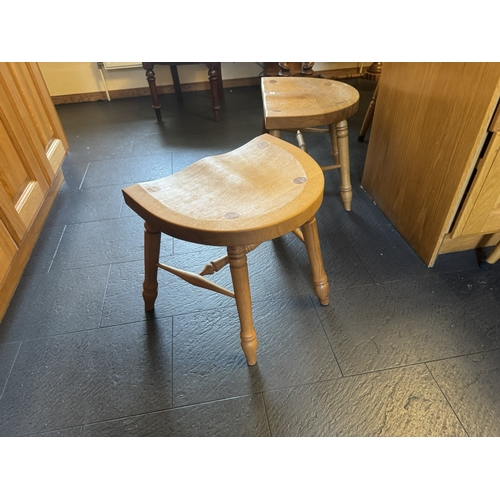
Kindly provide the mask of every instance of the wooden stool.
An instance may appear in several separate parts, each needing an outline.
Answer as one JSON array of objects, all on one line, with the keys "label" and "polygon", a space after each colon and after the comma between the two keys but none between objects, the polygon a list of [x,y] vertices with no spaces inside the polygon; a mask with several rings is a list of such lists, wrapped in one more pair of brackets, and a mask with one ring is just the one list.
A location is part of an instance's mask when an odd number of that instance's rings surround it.
[{"label": "wooden stool", "polygon": [[[260,80],[263,100],[264,122],[263,128],[275,137],[280,137],[280,131],[288,131],[296,133],[298,143],[301,149],[308,152],[303,137],[302,132],[329,132],[332,145],[332,155],[336,164],[322,167],[322,170],[340,169],[341,183],[341,195],[344,206],[347,211],[351,210],[352,188],[350,177],[350,171],[347,118],[351,117],[358,109],[359,97],[358,91],[351,86],[341,82],[317,78],[299,77],[289,77],[283,78],[265,77]],[[318,128],[325,125],[329,128]]]},{"label": "wooden stool", "polygon": [[[253,321],[246,255],[261,243],[292,232],[305,243],[312,271],[314,287],[321,304],[328,305],[329,284],[323,265],[315,215],[322,202],[324,187],[324,177],[317,163],[308,155],[295,146],[265,133],[232,152],[200,160],[174,175],[158,180],[136,184],[122,190],[126,204],[145,220],[145,276],[143,291],[146,312],[152,310],[158,293],[157,271],[159,267],[172,273],[192,284],[235,298],[241,327],[241,344],[249,366],[256,363],[257,341]],[[173,268],[159,262],[161,232],[179,239],[201,244],[227,247],[227,255],[211,262],[198,274]],[[223,288],[204,277],[217,271],[229,263],[234,292]]]}]

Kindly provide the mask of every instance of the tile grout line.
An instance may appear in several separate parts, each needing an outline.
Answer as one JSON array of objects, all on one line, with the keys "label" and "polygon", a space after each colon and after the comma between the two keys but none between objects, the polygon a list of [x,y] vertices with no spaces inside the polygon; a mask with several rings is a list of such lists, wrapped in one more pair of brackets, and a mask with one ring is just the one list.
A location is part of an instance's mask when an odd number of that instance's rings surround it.
[{"label": "tile grout line", "polygon": [[16,361],[20,351],[23,341],[20,342],[20,343],[17,351],[12,364],[11,369],[10,369],[5,382],[4,386],[0,395],[0,401],[2,398],[6,388],[12,372]]},{"label": "tile grout line", "polygon": [[53,255],[49,266],[47,272],[47,274],[49,274],[51,269],[57,253],[59,249],[61,242],[66,230],[67,226],[68,225],[64,225],[64,227],[58,242],[57,246]]},{"label": "tile grout line", "polygon": [[428,365],[429,362],[424,362],[424,364],[429,373],[431,377],[434,381],[442,395],[452,411],[458,421],[463,429],[467,436],[470,437],[470,435],[463,423],[456,412],[455,409],[441,387],[441,386],[434,376],[429,366]]},{"label": "tile grout line", "polygon": [[87,166],[82,178],[80,185],[78,189],[80,192],[82,189],[82,187],[88,171],[91,162],[88,162]]}]

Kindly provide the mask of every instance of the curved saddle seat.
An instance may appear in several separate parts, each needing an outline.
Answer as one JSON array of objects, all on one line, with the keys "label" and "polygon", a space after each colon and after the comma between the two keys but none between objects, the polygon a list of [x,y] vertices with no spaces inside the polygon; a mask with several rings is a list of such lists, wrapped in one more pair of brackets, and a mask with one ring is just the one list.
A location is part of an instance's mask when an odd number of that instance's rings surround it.
[{"label": "curved saddle seat", "polygon": [[[126,204],[145,220],[145,278],[143,292],[146,310],[152,310],[157,296],[157,271],[159,267],[179,276],[192,284],[234,297],[240,318],[242,346],[249,365],[256,363],[257,340],[253,324],[246,254],[261,243],[293,231],[305,244],[311,265],[315,290],[322,304],[328,304],[328,281],[323,266],[315,215],[322,202],[324,185],[324,177],[317,163],[301,149],[265,133],[232,152],[202,159],[176,174],[154,181],[139,183],[123,189]],[[227,246],[228,254],[206,266],[199,275],[170,267],[159,262],[160,236],[162,232],[179,239],[206,245]],[[226,265],[230,266],[234,292],[222,288],[205,278],[205,274],[211,274]]]},{"label": "curved saddle seat", "polygon": [[321,78],[297,77],[263,77],[261,81],[261,89],[263,101],[264,129],[274,136],[279,137],[281,131],[289,131],[297,134],[297,140],[301,149],[307,152],[307,148],[303,137],[303,132],[329,132],[331,140],[332,154],[335,164],[322,167],[322,170],[340,169],[341,183],[341,197],[346,210],[351,210],[352,188],[350,177],[350,168],[347,119],[353,115],[358,110],[359,100],[359,92],[353,87],[345,83]]}]

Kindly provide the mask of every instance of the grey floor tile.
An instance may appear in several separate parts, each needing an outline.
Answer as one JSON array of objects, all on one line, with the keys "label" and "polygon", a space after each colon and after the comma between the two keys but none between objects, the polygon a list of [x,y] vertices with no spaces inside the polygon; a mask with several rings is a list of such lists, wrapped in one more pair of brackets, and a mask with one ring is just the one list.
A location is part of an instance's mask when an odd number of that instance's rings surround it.
[{"label": "grey floor tile", "polygon": [[42,230],[23,273],[24,275],[41,274],[49,272],[53,261],[66,227],[65,225],[55,226],[45,225]]},{"label": "grey floor tile", "polygon": [[179,406],[250,394],[267,390],[340,377],[340,372],[337,363],[310,299],[305,297],[254,303],[253,314],[259,344],[257,365],[248,367],[240,346],[239,334],[240,330],[236,311],[228,308],[174,317],[174,406]]},{"label": "grey floor tile", "polygon": [[374,226],[362,223],[352,228],[348,235],[350,242],[366,268],[375,282],[380,283],[405,279],[434,274],[432,270],[428,268],[394,228],[391,224]]},{"label": "grey floor tile", "polygon": [[500,315],[498,311],[500,310],[500,266],[498,262],[488,270],[485,271],[477,267],[471,270],[454,273],[442,274],[442,278],[460,300],[460,305],[488,332],[488,336],[493,339],[500,339]]},{"label": "grey floor tile", "polygon": [[69,162],[74,163],[85,162],[99,160],[104,160],[114,158],[126,157],[131,155],[133,151],[133,141],[128,138],[117,139],[112,141],[105,137],[99,139],[95,137],[92,141],[75,138],[71,140],[69,152],[67,157]]},{"label": "grey floor tile", "polygon": [[83,330],[87,330],[98,327],[100,322],[106,286],[109,273],[109,266],[99,266],[40,275],[26,276],[22,278],[7,312],[0,326],[0,343],[28,339],[44,337]]},{"label": "grey floor tile", "polygon": [[[52,265],[51,272],[59,272],[63,270],[81,268],[143,259],[144,231],[144,221],[138,217],[124,217],[113,219],[72,224],[67,226]],[[163,248],[165,252],[171,253],[171,241],[168,237],[163,239]]]},{"label": "grey floor tile", "polygon": [[133,436],[152,437],[265,437],[270,435],[264,406],[261,393],[256,395],[230,399],[142,415],[84,426],[83,436],[95,437],[100,436],[116,436],[129,437]]},{"label": "grey floor tile", "polygon": [[82,185],[82,189],[87,189],[91,187],[119,185],[120,187],[161,178],[172,174],[172,152],[165,151],[160,154],[155,154],[140,156],[129,156],[121,158],[91,162]]},{"label": "grey floor tile", "polygon": [[120,186],[91,188],[83,190],[79,189],[70,189],[67,185],[63,184],[53,205],[45,224],[47,226],[62,225],[116,218],[120,216],[123,198]]},{"label": "grey floor tile", "polygon": [[469,435],[478,437],[482,436],[493,437],[500,437],[500,395],[498,389],[500,382],[500,350],[468,355],[440,361],[428,363],[429,369]]},{"label": "grey floor tile", "polygon": [[339,379],[264,393],[264,397],[272,436],[307,437],[366,437],[389,436],[397,437],[448,436],[466,436],[465,431],[426,368],[422,365]]},{"label": "grey floor tile", "polygon": [[488,338],[486,333],[463,308],[455,296],[437,276],[416,279],[330,292],[331,308],[318,310],[344,374],[352,374],[400,366],[476,352],[500,347],[500,340]]},{"label": "grey floor tile", "polygon": [[0,403],[0,435],[7,436],[28,435],[60,430],[107,419],[172,408],[172,329],[171,320],[160,322],[142,322],[118,327],[64,335],[36,340],[24,341]]},{"label": "grey floor tile", "polygon": [[70,189],[79,189],[87,171],[89,165],[89,161],[79,162],[72,162],[67,156],[63,163],[62,168],[64,178],[63,185],[65,185]]},{"label": "grey floor tile", "polygon": [[44,433],[34,434],[29,437],[60,437],[64,438],[81,437],[82,435],[82,426],[77,426],[79,427],[74,427],[70,428],[51,431]]}]

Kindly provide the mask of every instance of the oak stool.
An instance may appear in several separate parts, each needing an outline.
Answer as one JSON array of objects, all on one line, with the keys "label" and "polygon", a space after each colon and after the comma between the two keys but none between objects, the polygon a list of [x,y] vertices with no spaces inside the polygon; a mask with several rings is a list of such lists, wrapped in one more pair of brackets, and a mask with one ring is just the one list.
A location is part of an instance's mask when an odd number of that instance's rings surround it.
[{"label": "oak stool", "polygon": [[[143,290],[146,311],[153,310],[158,291],[157,272],[160,267],[195,285],[235,298],[241,329],[241,343],[248,365],[256,364],[257,338],[253,323],[251,299],[246,255],[262,243],[293,232],[305,245],[310,263],[315,291],[322,305],[329,305],[329,286],[323,263],[315,215],[323,200],[324,176],[318,164],[307,154],[295,146],[267,134],[263,134],[232,152],[202,159],[181,171],[162,179],[135,184],[122,190],[126,204],[145,221],[144,251],[145,271]],[[182,240],[200,244],[227,247],[227,255],[213,261],[198,274],[174,268],[159,262],[161,232]],[[228,290],[204,277],[220,269],[229,263],[234,291]]]},{"label": "oak stool", "polygon": [[335,164],[321,167],[323,171],[340,168],[341,186],[340,191],[345,210],[351,211],[352,189],[350,177],[350,168],[347,119],[357,111],[359,102],[359,93],[355,88],[345,83],[320,78],[298,77],[262,77],[261,86],[263,105],[264,130],[276,137],[280,137],[280,131],[288,131],[296,134],[299,147],[307,153],[307,149],[303,136],[303,132],[328,132],[330,136],[332,154]]}]

